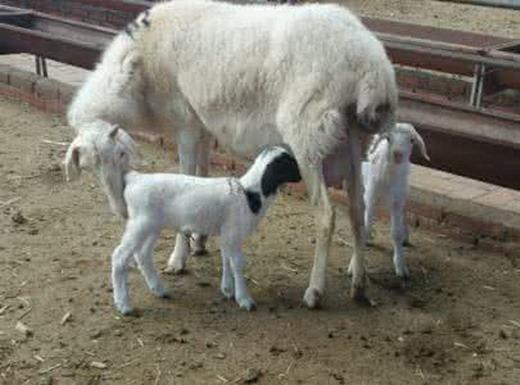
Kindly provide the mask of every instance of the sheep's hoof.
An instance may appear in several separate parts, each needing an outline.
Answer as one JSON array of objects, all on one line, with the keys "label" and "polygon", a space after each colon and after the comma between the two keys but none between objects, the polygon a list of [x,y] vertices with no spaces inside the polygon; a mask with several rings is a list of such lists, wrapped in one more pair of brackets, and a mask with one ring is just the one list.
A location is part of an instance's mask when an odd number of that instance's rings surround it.
[{"label": "sheep's hoof", "polygon": [[321,306],[321,296],[322,296],[319,290],[318,289],[309,287],[306,291],[304,295],[303,302],[306,307],[310,309],[319,309]]}]

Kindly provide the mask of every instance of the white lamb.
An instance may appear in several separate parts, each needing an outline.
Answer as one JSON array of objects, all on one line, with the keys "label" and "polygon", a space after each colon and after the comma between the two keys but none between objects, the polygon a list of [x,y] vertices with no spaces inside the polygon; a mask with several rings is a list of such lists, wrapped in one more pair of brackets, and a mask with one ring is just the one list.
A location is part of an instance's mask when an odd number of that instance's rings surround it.
[{"label": "white lamb", "polygon": [[[316,206],[317,237],[314,264],[304,302],[310,307],[317,306],[325,288],[325,271],[335,217],[327,186],[345,183],[351,200],[349,214],[354,235],[352,296],[364,300],[365,275],[363,253],[363,189],[361,175],[362,147],[372,134],[388,129],[394,124],[397,105],[397,92],[394,70],[380,41],[348,10],[337,5],[306,4],[301,6],[277,5],[242,5],[200,0],[161,2],[140,15],[108,46],[95,70],[78,92],[68,112],[69,123],[79,133],[95,126],[117,125],[128,131],[156,129],[175,134],[182,173],[202,176],[207,175],[210,136],[236,154],[250,159],[264,146],[286,143],[295,155],[312,203]],[[188,245],[179,234],[167,268],[172,271],[182,270]]]},{"label": "white lamb", "polygon": [[413,146],[417,145],[421,154],[425,159],[430,160],[423,139],[411,124],[403,123],[397,123],[393,129],[384,134],[376,135],[368,154],[368,161],[362,163],[363,179],[365,187],[364,198],[366,210],[365,215],[365,227],[367,237],[371,234],[375,210],[378,204],[382,204],[390,211],[393,249],[393,261],[396,275],[401,278],[406,279],[410,276],[404,258],[403,244],[408,242],[408,230],[405,218],[405,207],[409,188],[410,158]]},{"label": "white lamb", "polygon": [[79,135],[70,146],[66,155],[65,163],[69,176],[72,169],[89,169],[94,172],[111,202],[118,201],[119,215],[128,219],[121,242],[112,255],[112,272],[113,292],[116,308],[124,315],[132,312],[128,293],[127,276],[128,263],[134,257],[150,289],[161,298],[168,296],[153,265],[152,254],[154,245],[162,229],[168,227],[178,231],[182,242],[188,243],[190,235],[195,232],[206,235],[219,235],[223,265],[221,291],[228,298],[234,298],[241,308],[252,310],[255,304],[249,293],[243,276],[244,260],[241,249],[242,243],[254,230],[272,202],[279,187],[286,182],[297,182],[301,179],[296,161],[286,149],[278,146],[269,147],[263,150],[242,178],[206,178],[176,174],[146,174],[131,170],[130,163],[134,156],[133,144],[124,131],[116,127],[111,130],[90,130]]}]

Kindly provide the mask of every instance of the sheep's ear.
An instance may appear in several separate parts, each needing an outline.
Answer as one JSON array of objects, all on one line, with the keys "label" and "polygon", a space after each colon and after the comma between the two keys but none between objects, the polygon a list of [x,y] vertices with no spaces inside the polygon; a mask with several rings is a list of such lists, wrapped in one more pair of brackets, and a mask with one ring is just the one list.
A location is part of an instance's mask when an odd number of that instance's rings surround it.
[{"label": "sheep's ear", "polygon": [[417,132],[413,126],[411,126],[412,130],[412,137],[415,145],[416,144],[417,145],[419,149],[421,154],[426,160],[431,161],[429,156],[427,152],[426,146],[424,141],[420,134]]},{"label": "sheep's ear", "polygon": [[112,130],[110,131],[109,135],[109,139],[112,139],[110,140],[115,141],[118,133],[119,128],[118,126],[114,126]]},{"label": "sheep's ear", "polygon": [[66,179],[68,181],[72,180],[71,179],[72,170],[75,170],[79,174],[81,171],[79,161],[80,152],[80,148],[76,143],[72,143],[67,150],[64,162]]}]

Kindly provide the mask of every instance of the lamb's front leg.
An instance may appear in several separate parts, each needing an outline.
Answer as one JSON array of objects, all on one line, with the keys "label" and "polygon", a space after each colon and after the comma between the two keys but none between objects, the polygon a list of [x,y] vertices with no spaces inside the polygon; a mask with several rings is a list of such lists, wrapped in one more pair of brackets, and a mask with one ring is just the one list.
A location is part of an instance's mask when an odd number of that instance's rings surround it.
[{"label": "lamb's front leg", "polygon": [[235,292],[235,288],[233,275],[229,258],[226,258],[223,253],[221,257],[222,259],[222,271],[221,286],[220,288],[222,293],[226,298],[230,299],[234,298]]},{"label": "lamb's front leg", "polygon": [[245,262],[240,246],[230,244],[225,242],[224,240],[221,246],[222,257],[229,260],[234,280],[234,289],[235,299],[239,306],[249,311],[254,310],[256,306],[254,301],[250,295],[243,273]]},{"label": "lamb's front leg", "polygon": [[126,227],[126,229],[120,244],[114,251],[112,255],[112,276],[113,294],[115,305],[118,311],[124,315],[132,314],[132,308],[130,304],[127,276],[128,263],[135,251],[141,248],[143,237],[142,231],[133,223],[129,222]]},{"label": "lamb's front leg", "polygon": [[399,202],[394,202],[391,211],[391,226],[392,232],[393,254],[393,261],[396,275],[406,281],[409,277],[409,272],[404,259],[404,248],[403,246],[406,235],[404,215],[404,205]]}]

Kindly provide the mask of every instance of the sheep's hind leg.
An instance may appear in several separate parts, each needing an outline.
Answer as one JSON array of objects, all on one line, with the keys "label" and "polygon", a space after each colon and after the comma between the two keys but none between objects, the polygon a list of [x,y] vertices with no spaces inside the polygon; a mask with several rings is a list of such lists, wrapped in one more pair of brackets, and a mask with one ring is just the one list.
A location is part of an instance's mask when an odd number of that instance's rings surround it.
[{"label": "sheep's hind leg", "polygon": [[[190,175],[195,175],[196,171],[196,161],[198,138],[197,134],[187,130],[185,130],[180,132],[177,138],[180,170],[183,174]],[[175,246],[173,251],[171,254],[164,272],[178,274],[185,271],[186,262],[190,252],[190,245],[189,240],[184,234],[178,233],[176,237]]]},{"label": "sheep's hind leg", "polygon": [[150,235],[144,242],[141,250],[134,255],[141,273],[142,273],[149,288],[154,294],[162,298],[170,298],[170,294],[166,291],[156,270],[153,263],[153,249],[156,239],[156,235]]},{"label": "sheep's hind leg", "polygon": [[329,197],[328,192],[321,173],[318,169],[300,167],[300,171],[307,188],[312,203],[315,207],[315,214],[317,230],[317,236],[314,261],[311,274],[309,285],[305,292],[303,300],[304,304],[309,308],[318,308],[325,288],[325,280],[327,260],[329,252],[331,239],[334,230],[335,220],[335,213]]},{"label": "sheep's hind leg", "polygon": [[350,262],[349,270],[352,274],[351,297],[355,300],[362,303],[370,303],[365,294],[366,280],[366,275],[364,263],[364,253],[365,225],[364,214],[365,208],[363,196],[364,188],[362,180],[361,167],[361,142],[359,134],[356,130],[349,131],[348,150],[349,161],[346,163],[347,169],[346,187],[350,202],[348,209],[348,213],[351,225],[351,230],[353,234],[353,255]]},{"label": "sheep's hind leg", "polygon": [[[208,177],[209,167],[210,141],[210,136],[204,135],[198,143],[196,147],[197,148],[196,161],[196,175],[202,177]],[[206,255],[208,252],[206,248],[207,236],[202,234],[193,234],[191,240],[190,247],[191,245],[192,255]]]}]

